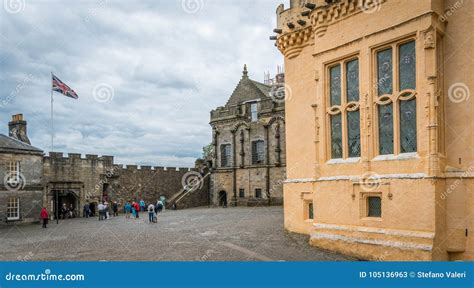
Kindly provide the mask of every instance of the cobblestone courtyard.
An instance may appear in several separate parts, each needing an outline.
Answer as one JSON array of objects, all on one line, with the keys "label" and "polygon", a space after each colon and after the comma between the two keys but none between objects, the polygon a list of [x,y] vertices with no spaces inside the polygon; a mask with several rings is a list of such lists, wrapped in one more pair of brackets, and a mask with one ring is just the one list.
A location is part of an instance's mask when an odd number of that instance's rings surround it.
[{"label": "cobblestone courtyard", "polygon": [[58,225],[51,221],[47,229],[42,229],[40,225],[13,226],[0,229],[0,260],[25,260],[30,261],[53,260],[169,260],[217,261],[224,260],[236,261],[327,260],[350,260],[349,258],[330,252],[308,246],[308,236],[286,233],[283,227],[283,212],[281,207],[259,207],[257,208],[220,208],[208,209],[204,208],[175,211],[167,211],[159,215],[157,224],[148,224],[148,214],[142,212],[140,219],[126,219],[122,215],[106,221],[98,221],[97,218],[62,220]]}]

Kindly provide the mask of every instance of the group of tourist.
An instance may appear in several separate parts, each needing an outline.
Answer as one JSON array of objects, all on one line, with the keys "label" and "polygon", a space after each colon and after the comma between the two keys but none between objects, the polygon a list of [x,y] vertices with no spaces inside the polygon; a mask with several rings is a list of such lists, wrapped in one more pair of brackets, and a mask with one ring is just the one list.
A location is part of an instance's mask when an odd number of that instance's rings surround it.
[{"label": "group of tourist", "polygon": [[[125,217],[129,220],[132,216],[133,219],[138,219],[140,215],[140,212],[145,212],[146,202],[142,199],[138,202],[135,201],[131,202],[127,201],[124,206]],[[165,202],[161,200],[157,200],[156,204],[150,203],[146,209],[148,213],[149,217],[149,223],[157,223],[157,214],[165,210]]]},{"label": "group of tourist", "polygon": [[[144,200],[142,199],[139,201],[133,201],[131,202],[127,201],[124,206],[125,218],[130,219],[130,218],[137,219],[139,218],[141,212],[148,212],[149,220],[150,223],[157,223],[157,215],[165,210],[165,206],[166,204],[164,199],[160,199],[155,203],[150,203],[147,207]],[[115,201],[111,205],[106,201],[98,203],[97,208],[99,216],[99,221],[110,219],[110,210],[111,208],[114,216],[118,216],[118,208],[119,204]],[[72,203],[69,208],[64,202],[60,209],[59,218],[63,219],[76,217],[76,212]],[[95,205],[88,202],[83,206],[83,217],[85,218],[94,217],[95,213]],[[40,218],[42,219],[43,223],[42,227],[46,229],[49,218],[49,214],[46,208],[42,207],[40,214]],[[177,205],[173,203],[172,209],[177,211]]]},{"label": "group of tourist", "polygon": [[[98,207],[99,217],[99,221],[104,220],[110,219],[110,204],[106,201],[102,201],[104,202],[99,203]],[[114,217],[118,216],[118,204],[115,200],[112,204],[112,209],[113,215]]]}]

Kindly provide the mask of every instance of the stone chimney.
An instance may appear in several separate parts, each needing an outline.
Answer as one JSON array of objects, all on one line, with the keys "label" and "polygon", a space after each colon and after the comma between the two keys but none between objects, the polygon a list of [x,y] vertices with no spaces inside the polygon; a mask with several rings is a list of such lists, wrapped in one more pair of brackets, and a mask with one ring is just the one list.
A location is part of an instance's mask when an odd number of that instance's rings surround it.
[{"label": "stone chimney", "polygon": [[21,114],[15,114],[17,115],[12,115],[12,121],[9,122],[9,136],[13,138],[28,144],[31,144],[29,139],[27,135],[27,122],[23,120],[23,115]]}]

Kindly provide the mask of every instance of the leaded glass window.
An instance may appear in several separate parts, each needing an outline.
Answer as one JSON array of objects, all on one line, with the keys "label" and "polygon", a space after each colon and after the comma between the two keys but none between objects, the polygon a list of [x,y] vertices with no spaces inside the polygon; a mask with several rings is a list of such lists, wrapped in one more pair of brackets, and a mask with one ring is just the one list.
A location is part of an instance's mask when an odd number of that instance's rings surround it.
[{"label": "leaded glass window", "polygon": [[367,199],[367,203],[368,207],[367,211],[368,213],[367,217],[381,217],[382,215],[382,201],[381,197],[373,196],[369,196]]},{"label": "leaded glass window", "polygon": [[332,159],[336,159],[343,158],[342,143],[342,131],[341,114],[336,114],[338,115],[332,115],[331,118],[331,153]]},{"label": "leaded glass window", "polygon": [[359,64],[358,59],[356,59],[346,63],[346,84],[347,102],[359,101]]},{"label": "leaded glass window", "polygon": [[393,72],[392,53],[392,49],[390,48],[385,50],[384,50],[377,53],[377,73],[378,77],[377,78],[378,96],[386,94],[392,94],[393,88]]},{"label": "leaded glass window", "polygon": [[352,111],[347,113],[348,133],[348,151],[349,157],[360,157],[361,146],[360,145],[360,111],[358,110],[356,111]]},{"label": "leaded glass window", "polygon": [[400,46],[399,49],[399,86],[400,91],[407,89],[416,89],[416,64],[415,41],[411,41]]},{"label": "leaded glass window", "polygon": [[417,129],[416,120],[416,98],[408,101],[400,101],[400,152],[402,153],[417,152],[417,134],[416,127]]},{"label": "leaded glass window", "polygon": [[379,105],[378,109],[379,111],[379,151],[380,155],[394,154],[394,148],[393,141],[394,143],[393,124],[393,104],[391,103],[386,105]]},{"label": "leaded glass window", "polygon": [[330,102],[331,106],[338,105],[342,104],[341,103],[341,67],[342,66],[338,65],[331,68],[330,69]]}]

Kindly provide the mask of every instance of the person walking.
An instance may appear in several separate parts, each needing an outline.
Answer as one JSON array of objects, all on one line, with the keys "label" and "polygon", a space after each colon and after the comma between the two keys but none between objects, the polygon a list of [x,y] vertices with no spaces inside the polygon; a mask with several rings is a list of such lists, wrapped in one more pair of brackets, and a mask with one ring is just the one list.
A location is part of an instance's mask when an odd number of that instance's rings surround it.
[{"label": "person walking", "polygon": [[[135,205],[131,205],[131,209],[133,218],[136,219],[136,212],[137,212],[135,207],[137,207]],[[134,202],[133,204],[135,204]]]},{"label": "person walking", "polygon": [[108,202],[105,202],[104,204],[105,208],[104,206],[105,210],[104,208],[105,219],[108,220],[110,218],[109,214],[110,206]]},{"label": "person walking", "polygon": [[137,219],[139,218],[140,210],[140,206],[137,201],[136,203],[135,201],[135,205],[134,207],[136,211],[136,215],[135,215]]},{"label": "person walking", "polygon": [[40,217],[42,220],[43,221],[42,228],[47,228],[48,218],[49,220],[49,215],[47,210],[44,206],[41,210],[40,215]]},{"label": "person walking", "polygon": [[90,205],[87,201],[86,204],[84,206],[83,213],[85,218],[89,218],[89,217],[91,213],[90,209]]},{"label": "person walking", "polygon": [[163,202],[160,200],[158,200],[157,205],[157,212],[160,213],[162,212],[163,208]]},{"label": "person walking", "polygon": [[125,216],[128,220],[130,218],[131,208],[132,210],[131,204],[127,201],[124,207],[125,212]]},{"label": "person walking", "polygon": [[105,206],[102,202],[100,203],[99,203],[98,207],[99,217],[99,221],[104,220],[105,212]]},{"label": "person walking", "polygon": [[115,201],[114,201],[112,206],[113,214],[114,217],[118,216],[118,203]]},{"label": "person walking", "polygon": [[141,198],[139,205],[140,203],[140,211],[145,211],[145,205],[146,207],[145,202],[143,199],[142,200]]},{"label": "person walking", "polygon": [[155,206],[153,204],[149,204],[148,208],[149,220],[150,223],[154,222],[155,212]]}]

